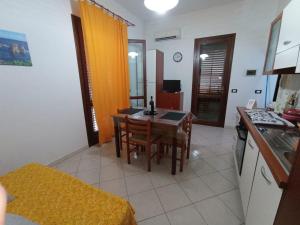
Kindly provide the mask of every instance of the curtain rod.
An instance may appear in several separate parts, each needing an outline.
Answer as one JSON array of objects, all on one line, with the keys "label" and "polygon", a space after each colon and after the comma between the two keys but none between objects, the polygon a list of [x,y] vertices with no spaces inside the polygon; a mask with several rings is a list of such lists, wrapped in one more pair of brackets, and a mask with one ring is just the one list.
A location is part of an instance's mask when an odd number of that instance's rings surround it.
[{"label": "curtain rod", "polygon": [[96,0],[89,0],[91,3],[101,8],[110,14],[114,17],[125,22],[127,25],[128,26],[134,26],[136,25],[127,20],[115,13],[110,10],[102,5],[96,2]]}]

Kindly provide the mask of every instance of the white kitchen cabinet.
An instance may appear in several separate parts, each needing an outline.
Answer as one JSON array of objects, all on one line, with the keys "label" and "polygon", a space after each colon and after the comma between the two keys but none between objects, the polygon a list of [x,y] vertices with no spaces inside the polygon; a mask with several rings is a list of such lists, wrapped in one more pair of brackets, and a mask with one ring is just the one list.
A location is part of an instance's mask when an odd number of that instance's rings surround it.
[{"label": "white kitchen cabinet", "polygon": [[241,175],[240,178],[240,190],[242,203],[244,214],[245,216],[247,213],[248,205],[252,187],[253,180],[255,172],[256,165],[259,152],[259,150],[253,138],[249,132],[248,136],[245,149],[244,158]]},{"label": "white kitchen cabinet", "polygon": [[252,191],[249,203],[248,212],[246,218],[246,225],[273,225],[280,201],[282,194],[282,189],[279,188],[276,182],[273,177],[271,172],[262,155],[260,154],[258,159],[257,166],[253,183]]},{"label": "white kitchen cabinet", "polygon": [[281,27],[278,45],[277,48],[277,53],[279,53],[287,50],[298,45],[300,45],[300,28],[299,24],[300,18],[300,0],[292,0],[283,11],[283,13]]},{"label": "white kitchen cabinet", "polygon": [[276,55],[274,64],[274,68],[275,70],[280,69],[287,68],[296,67],[298,59],[299,51],[299,46],[297,46],[282,52]]}]

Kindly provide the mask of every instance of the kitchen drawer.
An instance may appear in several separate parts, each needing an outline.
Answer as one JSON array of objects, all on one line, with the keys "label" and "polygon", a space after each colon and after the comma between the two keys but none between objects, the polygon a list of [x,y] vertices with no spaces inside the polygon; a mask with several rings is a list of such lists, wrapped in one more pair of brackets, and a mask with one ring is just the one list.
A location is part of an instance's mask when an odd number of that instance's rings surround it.
[{"label": "kitchen drawer", "polygon": [[283,11],[282,21],[280,33],[279,40],[276,53],[279,53],[291,48],[300,44],[300,28],[299,23],[300,19],[300,15],[299,11],[300,7],[300,0],[292,0]]},{"label": "kitchen drawer", "polygon": [[299,46],[295,46],[297,47],[294,47],[278,54],[276,56],[274,65],[274,69],[281,69],[285,68],[296,67],[298,59],[299,53]]}]

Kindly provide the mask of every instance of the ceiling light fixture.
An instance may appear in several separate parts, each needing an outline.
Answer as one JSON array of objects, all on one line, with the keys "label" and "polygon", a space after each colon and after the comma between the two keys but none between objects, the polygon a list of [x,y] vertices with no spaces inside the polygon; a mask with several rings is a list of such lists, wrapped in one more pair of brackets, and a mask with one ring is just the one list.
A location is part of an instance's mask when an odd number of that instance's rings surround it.
[{"label": "ceiling light fixture", "polygon": [[129,52],[128,55],[129,56],[133,59],[135,59],[139,54],[136,52]]},{"label": "ceiling light fixture", "polygon": [[156,12],[160,14],[163,14],[167,12],[167,11],[176,7],[179,1],[180,0],[144,0],[144,4],[148,9]]},{"label": "ceiling light fixture", "polygon": [[205,59],[209,57],[209,55],[207,54],[200,54],[200,58],[203,60],[207,60]]}]

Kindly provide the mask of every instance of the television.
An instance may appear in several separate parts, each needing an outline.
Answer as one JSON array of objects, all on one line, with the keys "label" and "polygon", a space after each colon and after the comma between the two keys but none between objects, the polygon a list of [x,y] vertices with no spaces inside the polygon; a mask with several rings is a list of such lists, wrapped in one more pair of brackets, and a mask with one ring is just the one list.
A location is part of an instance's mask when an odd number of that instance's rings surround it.
[{"label": "television", "polygon": [[164,80],[163,83],[163,91],[171,93],[178,92],[182,91],[181,90],[181,84],[180,80]]}]

